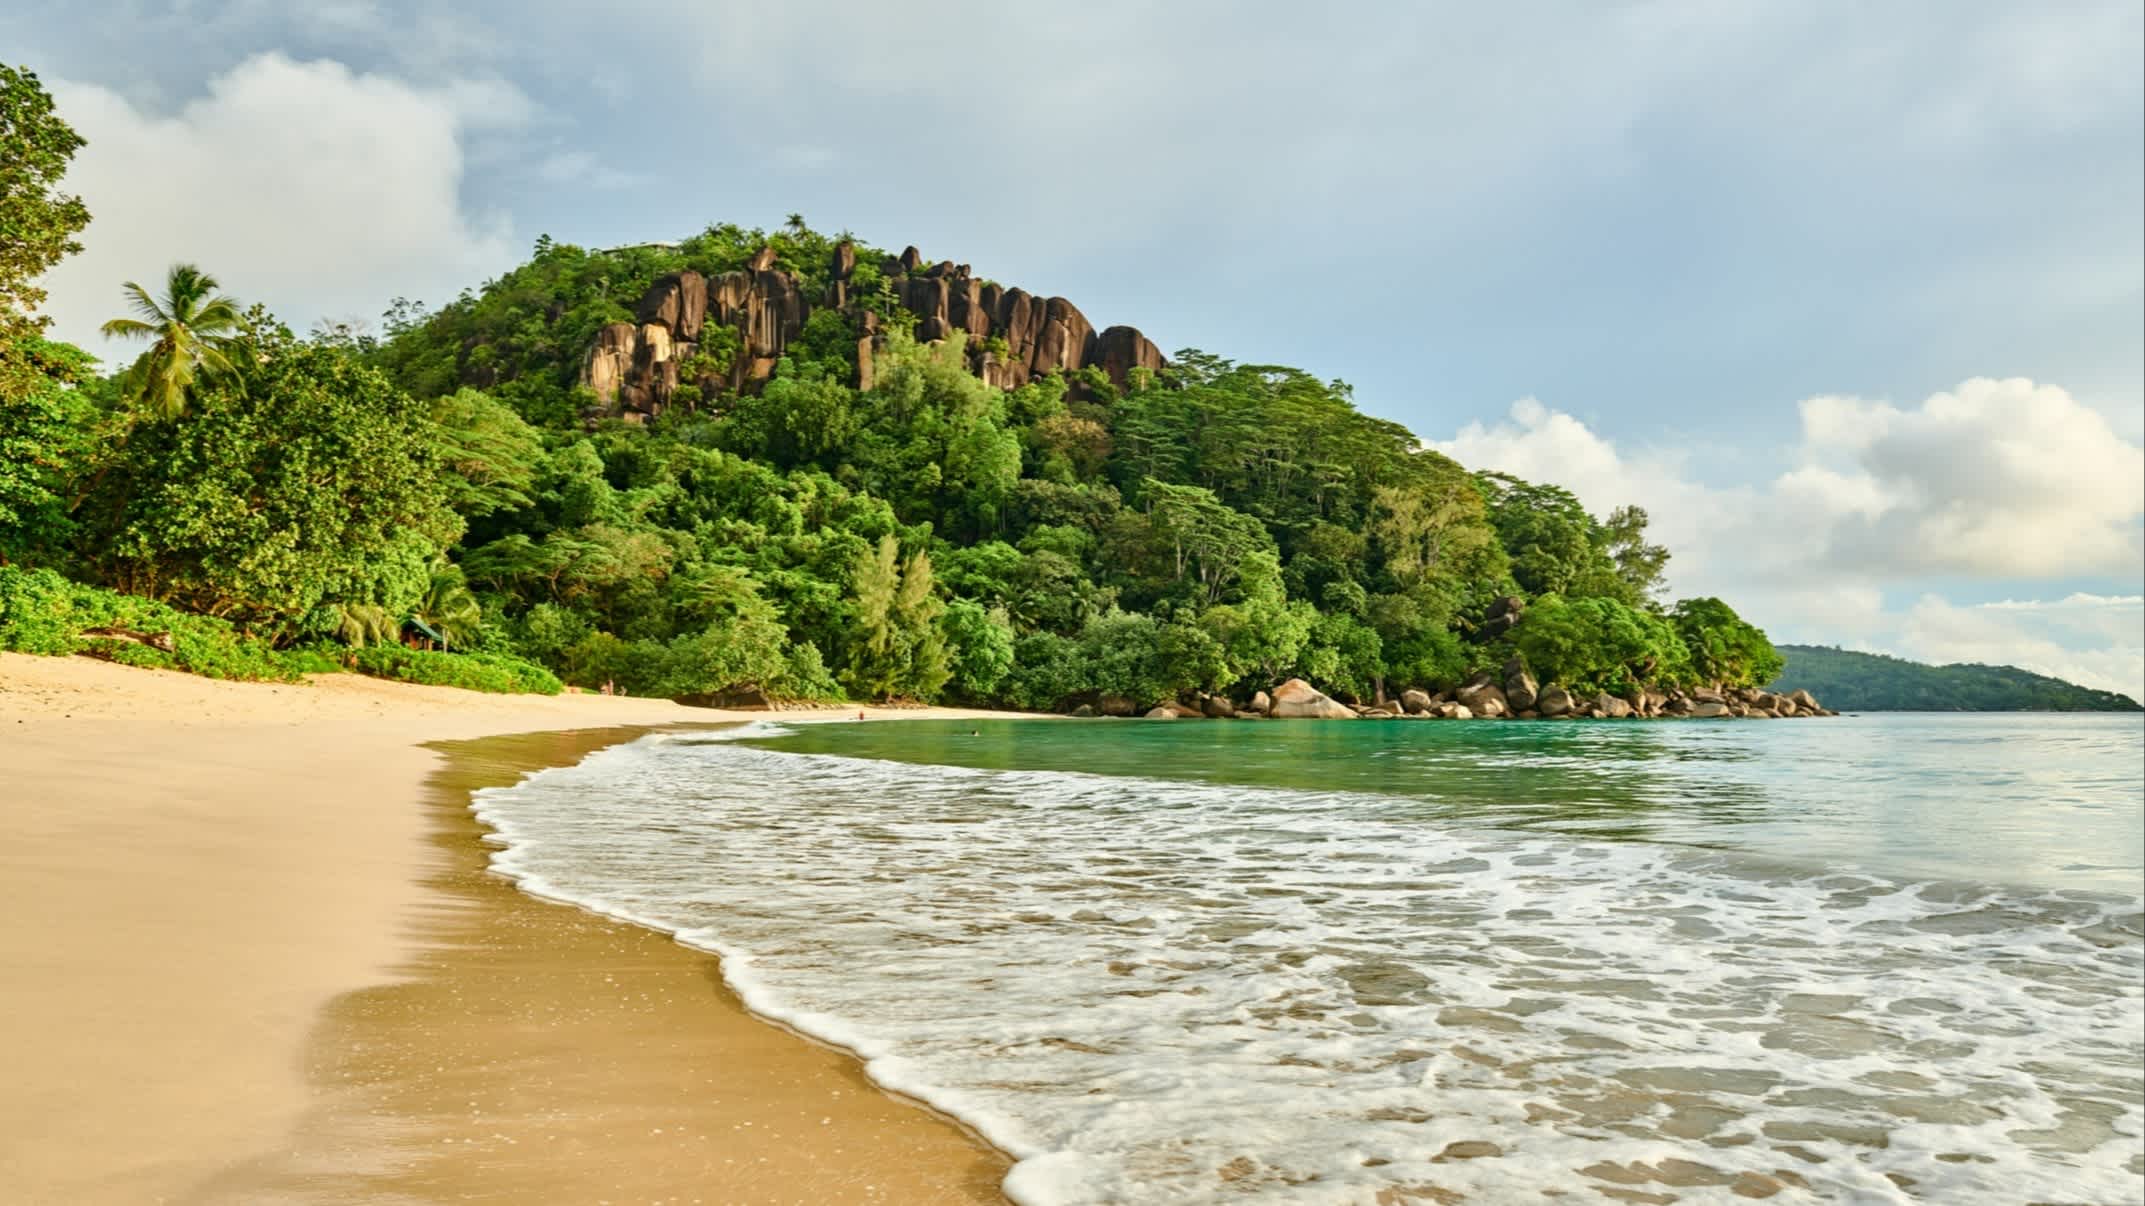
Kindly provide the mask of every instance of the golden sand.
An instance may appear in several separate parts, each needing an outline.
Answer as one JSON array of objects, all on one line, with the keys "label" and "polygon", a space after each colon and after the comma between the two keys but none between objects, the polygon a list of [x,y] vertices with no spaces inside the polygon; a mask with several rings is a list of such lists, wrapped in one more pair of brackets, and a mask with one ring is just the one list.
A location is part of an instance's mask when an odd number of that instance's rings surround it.
[{"label": "golden sand", "polygon": [[481,828],[467,807],[470,791],[513,782],[524,769],[572,762],[637,730],[584,730],[444,744],[450,763],[429,780],[434,860],[410,958],[396,969],[402,980],[342,996],[328,1009],[312,1043],[315,1083],[331,1087],[283,1154],[221,1180],[217,1192],[287,1201],[422,1200],[681,1202],[999,1202],[1004,1157],[955,1127],[868,1084],[854,1058],[782,1032],[749,1015],[724,985],[717,960],[649,931],[529,896],[487,870]]},{"label": "golden sand", "polygon": [[[529,898],[488,873],[466,791],[531,766],[572,760],[641,726],[748,718],[650,701],[589,696],[497,697],[333,675],[303,686],[222,683],[83,660],[0,656],[0,1156],[8,1201],[80,1203],[182,1201],[961,1201],[994,1199],[1004,1160],[948,1121],[871,1088],[852,1059],[747,1015],[722,987],[715,961],[649,932]],[[493,745],[424,748],[501,734],[590,728]]]}]

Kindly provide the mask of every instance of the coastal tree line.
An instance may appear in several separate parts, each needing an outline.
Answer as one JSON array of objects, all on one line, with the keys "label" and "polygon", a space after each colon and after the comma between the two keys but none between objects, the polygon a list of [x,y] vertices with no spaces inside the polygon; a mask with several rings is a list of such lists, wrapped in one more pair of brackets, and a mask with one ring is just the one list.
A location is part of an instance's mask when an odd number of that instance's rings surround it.
[{"label": "coastal tree line", "polygon": [[[57,187],[76,140],[29,72],[5,73],[6,229],[0,287],[0,647],[38,611],[46,645],[81,646],[154,664],[184,657],[127,635],[102,591],[209,624],[218,646],[449,681],[479,665],[510,682],[608,684],[636,694],[952,700],[1046,710],[1109,697],[1145,705],[1201,692],[1239,695],[1299,676],[1346,700],[1451,686],[1517,656],[1539,677],[1585,693],[1690,684],[1763,685],[1782,665],[1769,642],[1718,599],[1664,600],[1666,556],[1635,506],[1596,517],[1564,488],[1460,467],[1395,424],[1357,412],[1345,383],[1189,350],[1117,387],[1093,369],[998,391],[966,372],[957,342],[918,343],[889,304],[869,389],[856,389],[858,336],[835,312],[816,313],[763,388],[736,395],[687,391],[650,423],[595,420],[576,376],[589,341],[667,271],[732,271],[764,248],[810,283],[836,242],[796,217],[773,232],[719,224],[678,244],[602,253],[541,239],[528,262],[433,311],[399,301],[377,329],[327,323],[301,335],[222,291],[210,266],[176,266],[149,284],[116,283],[110,372],[89,351],[44,339],[34,281],[74,247],[88,214]],[[857,287],[871,305],[873,253],[860,247]],[[717,337],[697,354],[719,361],[738,352]]]}]

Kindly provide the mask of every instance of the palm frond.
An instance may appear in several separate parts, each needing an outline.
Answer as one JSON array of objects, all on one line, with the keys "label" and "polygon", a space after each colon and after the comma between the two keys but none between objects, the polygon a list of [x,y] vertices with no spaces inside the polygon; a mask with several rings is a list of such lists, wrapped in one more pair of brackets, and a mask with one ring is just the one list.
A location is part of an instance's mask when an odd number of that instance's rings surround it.
[{"label": "palm frond", "polygon": [[174,317],[191,318],[202,301],[214,294],[220,284],[196,265],[182,263],[173,265],[167,274],[166,291],[172,304],[171,311]]},{"label": "palm frond", "polygon": [[385,609],[377,605],[360,603],[344,603],[336,605],[337,616],[333,635],[347,644],[360,647],[393,639],[399,626],[393,620]]},{"label": "palm frond", "polygon": [[122,290],[133,310],[154,325],[161,325],[170,318],[153,296],[137,282],[129,281],[123,283]]},{"label": "palm frond", "polygon": [[108,338],[155,338],[158,334],[158,328],[148,323],[128,318],[116,318],[105,322],[100,329],[102,334]]},{"label": "palm frond", "polygon": [[205,335],[240,330],[243,326],[243,318],[235,299],[219,295],[209,300],[196,311],[187,325],[195,331]]}]

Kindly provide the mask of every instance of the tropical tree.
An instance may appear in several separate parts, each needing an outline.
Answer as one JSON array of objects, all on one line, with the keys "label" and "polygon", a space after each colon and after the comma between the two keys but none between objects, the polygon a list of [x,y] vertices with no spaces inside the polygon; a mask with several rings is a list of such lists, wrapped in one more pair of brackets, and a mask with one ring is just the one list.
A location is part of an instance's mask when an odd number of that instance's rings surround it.
[{"label": "tropical tree", "polygon": [[540,436],[510,408],[475,390],[466,388],[435,400],[431,408],[437,446],[449,474],[446,479],[450,504],[466,518],[478,518],[498,512],[515,512],[531,506],[535,471],[544,454]]},{"label": "tropical tree", "polygon": [[932,567],[928,555],[920,549],[902,562],[896,537],[888,533],[880,538],[875,548],[858,550],[852,565],[852,604],[857,637],[843,683],[854,696],[880,698],[903,695],[933,699],[951,675],[945,636],[937,623],[945,608],[934,592]]},{"label": "tropical tree", "polygon": [[357,601],[339,601],[324,606],[321,613],[326,622],[321,627],[338,642],[357,648],[393,642],[398,634],[398,625],[394,616],[387,608],[376,603]]},{"label": "tropical tree", "polygon": [[187,422],[138,426],[77,512],[100,576],[114,587],[243,624],[274,640],[330,630],[377,641],[382,625],[366,607],[382,607],[391,625],[424,594],[433,564],[462,532],[462,519],[452,511],[426,408],[398,391],[381,375],[336,352],[282,341],[242,394],[235,379],[204,387],[199,412]]},{"label": "tropical tree", "polygon": [[114,318],[100,328],[107,338],[148,339],[153,343],[122,377],[122,397],[160,417],[173,418],[183,413],[197,377],[233,378],[244,321],[236,301],[217,292],[220,283],[194,265],[178,263],[170,269],[161,301],[136,282],[126,282],[123,290],[138,318]]},{"label": "tropical tree", "polygon": [[[1742,619],[1729,605],[1715,597],[1700,597],[1679,601],[1671,613],[1675,629],[1688,650],[1691,667],[1701,677],[1730,686],[1760,686],[1778,677],[1786,662],[1762,631]],[[1526,622],[1532,624],[1534,617],[1530,611]]]},{"label": "tropical tree", "polygon": [[1582,695],[1604,690],[1619,695],[1647,682],[1678,683],[1690,678],[1694,651],[1684,643],[1684,627],[1617,600],[1600,596],[1568,598],[1552,594],[1537,598],[1526,611],[1524,621],[1513,631],[1513,645],[1542,681],[1555,681]]},{"label": "tropical tree", "polygon": [[0,451],[0,566],[21,559],[45,559],[65,545],[73,525],[69,510],[70,481],[93,457],[99,438],[99,412],[78,387],[93,377],[94,358],[72,345],[33,336],[15,350],[31,371],[19,378],[0,373]]},{"label": "tropical tree", "polygon": [[444,647],[451,649],[466,647],[477,639],[482,625],[482,610],[476,598],[468,588],[462,570],[452,565],[442,564],[432,572],[424,594],[410,612],[411,618],[419,621],[440,635]]},{"label": "tropical tree", "polygon": [[90,220],[81,199],[56,191],[72,157],[84,142],[55,112],[52,98],[32,71],[0,65],[0,400],[17,399],[34,387],[41,388],[46,374],[33,362],[32,341],[40,335],[49,321],[35,312],[45,296],[40,280],[63,257],[81,249],[74,237]]}]

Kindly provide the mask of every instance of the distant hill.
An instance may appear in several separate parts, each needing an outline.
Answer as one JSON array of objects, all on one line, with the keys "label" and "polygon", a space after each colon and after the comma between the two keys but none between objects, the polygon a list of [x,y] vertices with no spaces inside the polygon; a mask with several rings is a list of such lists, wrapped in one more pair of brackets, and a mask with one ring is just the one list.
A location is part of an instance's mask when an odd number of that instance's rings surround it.
[{"label": "distant hill", "polygon": [[1770,689],[1776,692],[1807,689],[1831,708],[1842,711],[2140,711],[2139,702],[2118,693],[2092,689],[2013,667],[1976,664],[1929,665],[1887,656],[1819,646],[1778,645],[1788,664]]}]

